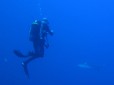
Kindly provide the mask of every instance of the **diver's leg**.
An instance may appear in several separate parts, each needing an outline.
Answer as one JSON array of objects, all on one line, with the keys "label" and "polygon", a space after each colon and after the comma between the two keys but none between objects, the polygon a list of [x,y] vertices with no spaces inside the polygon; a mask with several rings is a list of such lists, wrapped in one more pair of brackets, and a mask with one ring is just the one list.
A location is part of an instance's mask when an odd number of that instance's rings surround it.
[{"label": "diver's leg", "polygon": [[[13,50],[13,52],[16,56],[24,58],[25,57],[29,57],[34,55],[34,52],[28,52],[27,56],[26,54],[25,56],[21,51],[17,50]],[[37,41],[33,41],[33,46],[35,53],[37,50]]]},{"label": "diver's leg", "polygon": [[27,67],[28,63],[35,59],[39,57],[43,57],[44,55],[44,46],[40,45],[40,46],[37,45],[35,49],[35,53],[32,53],[30,58],[22,63],[22,64],[24,68],[25,73],[29,78],[29,75]]},{"label": "diver's leg", "polygon": [[39,57],[30,57],[29,59],[23,62],[25,65],[26,65],[33,60]]}]

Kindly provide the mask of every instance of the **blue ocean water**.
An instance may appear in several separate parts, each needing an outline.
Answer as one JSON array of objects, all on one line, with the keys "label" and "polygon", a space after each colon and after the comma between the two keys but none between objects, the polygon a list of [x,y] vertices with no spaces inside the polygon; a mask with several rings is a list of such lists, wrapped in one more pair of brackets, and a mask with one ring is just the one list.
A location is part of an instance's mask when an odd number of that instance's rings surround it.
[{"label": "blue ocean water", "polygon": [[[114,0],[0,0],[0,30],[1,28],[0,35],[0,51],[1,49],[0,56],[0,85],[114,85],[114,51],[114,23]],[[54,37],[49,36],[50,48],[45,50],[45,58],[40,58],[35,60],[30,63],[28,69],[29,69],[30,79],[27,78],[21,65],[21,62],[26,59],[16,57],[13,53],[13,49],[20,49],[23,53],[27,53],[28,51],[33,49],[32,44],[28,39],[29,35],[29,31],[31,24],[35,19],[40,19],[44,17],[47,17],[49,20],[51,29],[55,30],[54,31]]]}]

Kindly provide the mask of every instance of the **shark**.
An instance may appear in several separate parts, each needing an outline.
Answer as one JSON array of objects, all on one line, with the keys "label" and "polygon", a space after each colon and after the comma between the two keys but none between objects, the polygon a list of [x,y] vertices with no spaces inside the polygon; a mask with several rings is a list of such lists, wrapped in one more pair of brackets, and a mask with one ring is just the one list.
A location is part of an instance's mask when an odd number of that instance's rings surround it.
[{"label": "shark", "polygon": [[87,69],[91,69],[92,67],[92,66],[85,62],[86,63],[81,63],[77,65],[77,67]]}]

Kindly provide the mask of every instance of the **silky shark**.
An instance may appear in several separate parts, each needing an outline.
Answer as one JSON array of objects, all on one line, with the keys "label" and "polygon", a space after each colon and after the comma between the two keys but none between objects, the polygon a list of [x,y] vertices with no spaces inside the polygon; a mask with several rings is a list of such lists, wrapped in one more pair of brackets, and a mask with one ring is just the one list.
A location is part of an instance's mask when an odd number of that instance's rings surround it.
[{"label": "silky shark", "polygon": [[86,63],[82,63],[77,65],[79,68],[90,69],[92,68],[90,64],[89,66],[89,64],[85,62]]}]

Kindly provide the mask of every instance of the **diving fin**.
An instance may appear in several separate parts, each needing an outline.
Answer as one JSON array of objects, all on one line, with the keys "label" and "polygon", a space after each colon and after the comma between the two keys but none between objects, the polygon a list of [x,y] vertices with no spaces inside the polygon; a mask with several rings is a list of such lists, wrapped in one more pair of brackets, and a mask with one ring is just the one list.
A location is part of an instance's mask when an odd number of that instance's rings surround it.
[{"label": "diving fin", "polygon": [[22,64],[22,65],[24,69],[24,71],[27,77],[29,78],[29,74],[27,66],[23,61]]},{"label": "diving fin", "polygon": [[19,50],[15,50],[13,51],[16,56],[21,57],[26,57],[26,56],[22,54]]}]

